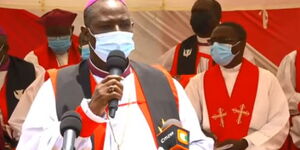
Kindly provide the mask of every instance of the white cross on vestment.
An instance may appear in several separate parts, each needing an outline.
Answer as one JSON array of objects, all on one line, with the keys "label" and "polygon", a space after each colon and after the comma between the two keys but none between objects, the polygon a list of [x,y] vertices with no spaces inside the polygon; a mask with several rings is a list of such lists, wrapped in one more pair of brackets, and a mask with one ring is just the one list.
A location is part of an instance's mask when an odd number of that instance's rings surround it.
[{"label": "white cross on vestment", "polygon": [[213,117],[211,118],[215,120],[220,119],[220,126],[224,128],[225,127],[224,118],[227,114],[226,111],[224,114],[224,109],[220,108],[218,110],[218,114],[211,116]]},{"label": "white cross on vestment", "polygon": [[237,124],[241,124],[242,123],[242,119],[243,115],[248,116],[251,114],[249,112],[244,110],[245,109],[245,105],[243,104],[239,106],[239,109],[233,108],[232,110],[233,112],[238,114],[238,117],[236,121],[237,121]]}]

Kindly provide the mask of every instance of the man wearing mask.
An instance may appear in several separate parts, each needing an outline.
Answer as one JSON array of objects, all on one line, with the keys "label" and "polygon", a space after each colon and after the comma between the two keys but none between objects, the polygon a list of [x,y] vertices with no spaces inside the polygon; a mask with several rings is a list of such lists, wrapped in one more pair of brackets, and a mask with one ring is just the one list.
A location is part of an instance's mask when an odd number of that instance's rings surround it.
[{"label": "man wearing mask", "polygon": [[300,67],[300,52],[299,50],[295,50],[291,52],[286,56],[285,56],[280,65],[278,69],[277,76],[278,79],[288,100],[289,105],[289,109],[291,117],[290,121],[291,121],[290,133],[288,138],[286,142],[286,146],[289,147],[289,150],[295,150],[300,148],[300,114],[300,81],[300,71],[299,73]]},{"label": "man wearing mask", "polygon": [[29,62],[32,62],[33,64],[37,64],[45,68],[45,70],[53,68],[58,68],[79,63],[81,59],[80,54],[78,50],[78,42],[73,35],[74,28],[72,24],[75,19],[77,14],[63,10],[55,9],[45,14],[40,18],[39,22],[44,26],[48,41],[47,44],[42,45],[27,54],[24,59]]},{"label": "man wearing mask", "polygon": [[13,56],[9,56],[7,52],[8,52],[9,48],[8,41],[8,37],[6,33],[2,27],[0,27],[0,150],[14,149],[20,136],[20,133],[11,122],[12,116],[11,116],[15,109],[15,108],[19,101],[24,91],[34,80],[38,75],[43,73],[44,71],[43,67],[35,66],[32,64],[20,59]]},{"label": "man wearing mask", "polygon": [[[134,46],[132,24],[128,10],[125,4],[118,0],[93,0],[84,11],[84,17],[85,27],[82,33],[87,37],[90,48],[90,58],[77,65],[50,72],[50,80],[46,81],[40,89],[24,123],[23,128],[23,132],[17,149],[28,150],[41,149],[45,150],[56,149],[61,149],[63,139],[59,132],[60,119],[62,114],[69,109],[74,110],[79,113],[82,118],[82,129],[79,138],[75,139],[75,149],[116,150],[136,150],[141,149],[158,150],[156,137],[161,120],[167,120],[171,118],[176,118],[181,121],[183,128],[190,130],[190,149],[199,150],[213,149],[213,143],[212,139],[206,137],[202,132],[197,120],[197,116],[182,87],[166,73],[147,65],[127,60],[128,55],[134,50]],[[116,49],[125,54],[126,65],[124,65],[124,72],[121,76],[109,75],[106,62],[109,53]],[[106,109],[108,104],[111,99],[119,99],[119,107],[114,118],[110,118],[107,114]],[[154,97],[161,94],[166,96]],[[92,146],[91,139],[95,139]],[[89,138],[93,134],[95,138]]]},{"label": "man wearing mask", "polygon": [[216,147],[231,150],[275,150],[280,148],[286,139],[288,132],[288,121],[289,117],[288,106],[285,96],[280,86],[278,81],[274,75],[268,71],[258,67],[243,58],[243,54],[246,42],[246,31],[239,25],[235,23],[224,23],[217,26],[212,33],[210,41],[212,46],[211,51],[212,58],[216,63],[216,65],[204,72],[199,74],[192,78],[186,88],[186,91],[198,115],[198,118],[202,120],[200,123],[204,130],[215,135]]},{"label": "man wearing mask", "polygon": [[[197,0],[194,4],[192,8],[191,13],[190,24],[195,34],[175,46],[162,55],[160,59],[162,65],[170,72],[172,76],[177,78],[184,87],[186,86],[191,77],[198,73],[202,72],[206,70],[213,65],[213,62],[210,55],[210,46],[208,43],[209,38],[214,28],[219,24],[221,17],[222,10],[220,4],[215,0]],[[245,56],[249,61],[254,61],[252,55],[246,51]]]}]

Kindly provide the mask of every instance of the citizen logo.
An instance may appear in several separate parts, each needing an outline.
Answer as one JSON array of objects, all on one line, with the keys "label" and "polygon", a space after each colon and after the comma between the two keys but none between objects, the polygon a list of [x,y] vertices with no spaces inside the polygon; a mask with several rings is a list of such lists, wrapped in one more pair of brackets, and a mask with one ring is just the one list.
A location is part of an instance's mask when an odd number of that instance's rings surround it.
[{"label": "citizen logo", "polygon": [[166,136],[161,139],[161,142],[162,144],[174,135],[174,131],[171,132],[166,135]]}]

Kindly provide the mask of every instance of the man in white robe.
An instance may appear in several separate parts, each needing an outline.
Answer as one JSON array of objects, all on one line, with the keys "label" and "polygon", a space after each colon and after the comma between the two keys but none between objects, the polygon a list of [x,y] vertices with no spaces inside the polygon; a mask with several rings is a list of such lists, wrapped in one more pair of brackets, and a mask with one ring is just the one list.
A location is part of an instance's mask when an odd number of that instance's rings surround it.
[{"label": "man in white robe", "polygon": [[[1,111],[0,120],[1,126],[4,131],[4,135],[6,144],[5,143],[5,148],[13,148],[17,145],[11,142],[18,140],[21,134],[19,129],[11,122],[14,118],[12,114],[15,112],[15,109],[21,98],[23,94],[26,89],[30,84],[36,78],[45,72],[43,68],[39,66],[35,66],[32,64],[8,54],[9,49],[8,40],[8,35],[1,26],[0,28],[0,86],[0,98],[1,102],[0,107],[0,113]],[[0,149],[4,149],[0,145]]]},{"label": "man in white robe", "polygon": [[[148,104],[136,96],[141,89],[137,88],[136,77],[131,67],[127,66],[122,77],[110,75],[106,72],[105,53],[97,46],[102,44],[98,37],[103,37],[114,34],[121,40],[115,40],[115,35],[108,38],[118,42],[113,44],[122,45],[125,40],[127,45],[118,47],[124,52],[127,51],[126,58],[134,48],[132,37],[132,26],[126,5],[117,0],[102,0],[91,3],[89,7],[85,9],[85,23],[86,27],[84,33],[89,39],[91,52],[90,59],[81,64],[88,64],[88,68],[91,91],[94,91],[90,99],[80,99],[80,104],[76,110],[82,117],[83,127],[80,137],[75,140],[75,149],[92,149],[92,144],[90,138],[91,134],[102,124],[106,124],[105,132],[105,137],[97,137],[97,133],[94,138],[103,138],[104,143],[100,147],[106,150],[129,150],[138,149],[153,150],[157,149],[156,143],[152,132],[151,125],[148,124],[148,120],[143,110],[138,106]],[[51,80],[46,81],[40,89],[33,103],[26,119],[23,125],[21,138],[17,149],[28,150],[41,149],[45,150],[56,149],[61,149],[62,145],[63,139],[59,132],[60,121],[57,111],[57,105],[58,101],[56,87],[53,83],[52,76],[50,76]],[[189,100],[180,84],[174,80],[170,80],[177,92],[178,102],[179,118],[182,124],[182,127],[190,131],[190,149],[199,150],[208,150],[213,148],[213,141],[202,133],[196,114]],[[119,104],[119,108],[114,119],[107,117],[105,109],[108,103],[112,99],[120,99]],[[60,70],[65,71],[81,65],[78,65]],[[100,149],[98,144],[94,142],[96,148]]]},{"label": "man in white robe", "polygon": [[297,70],[300,70],[300,69],[296,69],[299,67],[299,52],[298,50],[294,50],[286,56],[285,56],[280,65],[277,73],[277,77],[281,85],[286,96],[288,101],[291,118],[290,136],[292,137],[292,143],[290,143],[290,144],[294,143],[293,147],[295,146],[300,149],[300,121],[299,110],[300,94],[298,89],[299,89],[299,79],[296,77],[300,75],[299,74]]},{"label": "man in white robe", "polygon": [[[194,77],[186,87],[186,91],[198,115],[199,122],[204,130],[213,134],[216,139],[217,147],[228,146],[226,149],[267,150],[274,149],[280,149],[286,138],[288,133],[288,121],[289,117],[288,106],[285,96],[276,77],[268,71],[253,65],[244,59],[242,57],[246,41],[246,32],[240,25],[233,23],[223,23],[215,28],[211,36],[211,41],[212,47],[211,54],[213,59],[218,65],[211,69]],[[217,96],[225,92],[225,98],[219,97],[219,99],[210,99]],[[210,74],[217,70],[221,74]],[[216,75],[219,75],[221,79],[217,81]],[[214,107],[220,105],[219,109],[213,109]],[[253,70],[247,73],[248,68]],[[235,96],[239,94],[240,98]],[[244,126],[243,130],[239,129]],[[209,85],[207,83],[215,83]],[[248,106],[244,104],[249,103]]]},{"label": "man in white robe", "polygon": [[[189,80],[189,78],[198,73],[205,71],[213,65],[212,60],[210,54],[210,49],[211,47],[208,43],[212,31],[219,23],[221,19],[222,12],[220,4],[214,0],[196,0],[192,8],[191,13],[190,23],[195,35],[192,36],[179,43],[164,53],[160,58],[160,63],[170,72],[172,76],[177,78],[185,88]],[[246,59],[253,63],[255,63],[254,57],[248,49],[246,49],[244,55]],[[189,62],[185,64],[184,63],[187,59]],[[189,67],[191,69],[185,69]]]}]

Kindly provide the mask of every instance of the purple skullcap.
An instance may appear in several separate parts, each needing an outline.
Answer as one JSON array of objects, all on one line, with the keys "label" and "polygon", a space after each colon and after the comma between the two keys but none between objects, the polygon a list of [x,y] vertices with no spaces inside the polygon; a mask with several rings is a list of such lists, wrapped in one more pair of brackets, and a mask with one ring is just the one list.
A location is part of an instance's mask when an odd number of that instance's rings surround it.
[{"label": "purple skullcap", "polygon": [[4,28],[0,26],[0,35],[7,35],[4,29],[2,29]]},{"label": "purple skullcap", "polygon": [[[89,0],[85,8],[87,8],[94,4],[96,1],[99,1],[97,0]],[[125,0],[118,0],[121,2],[126,6]]]}]

